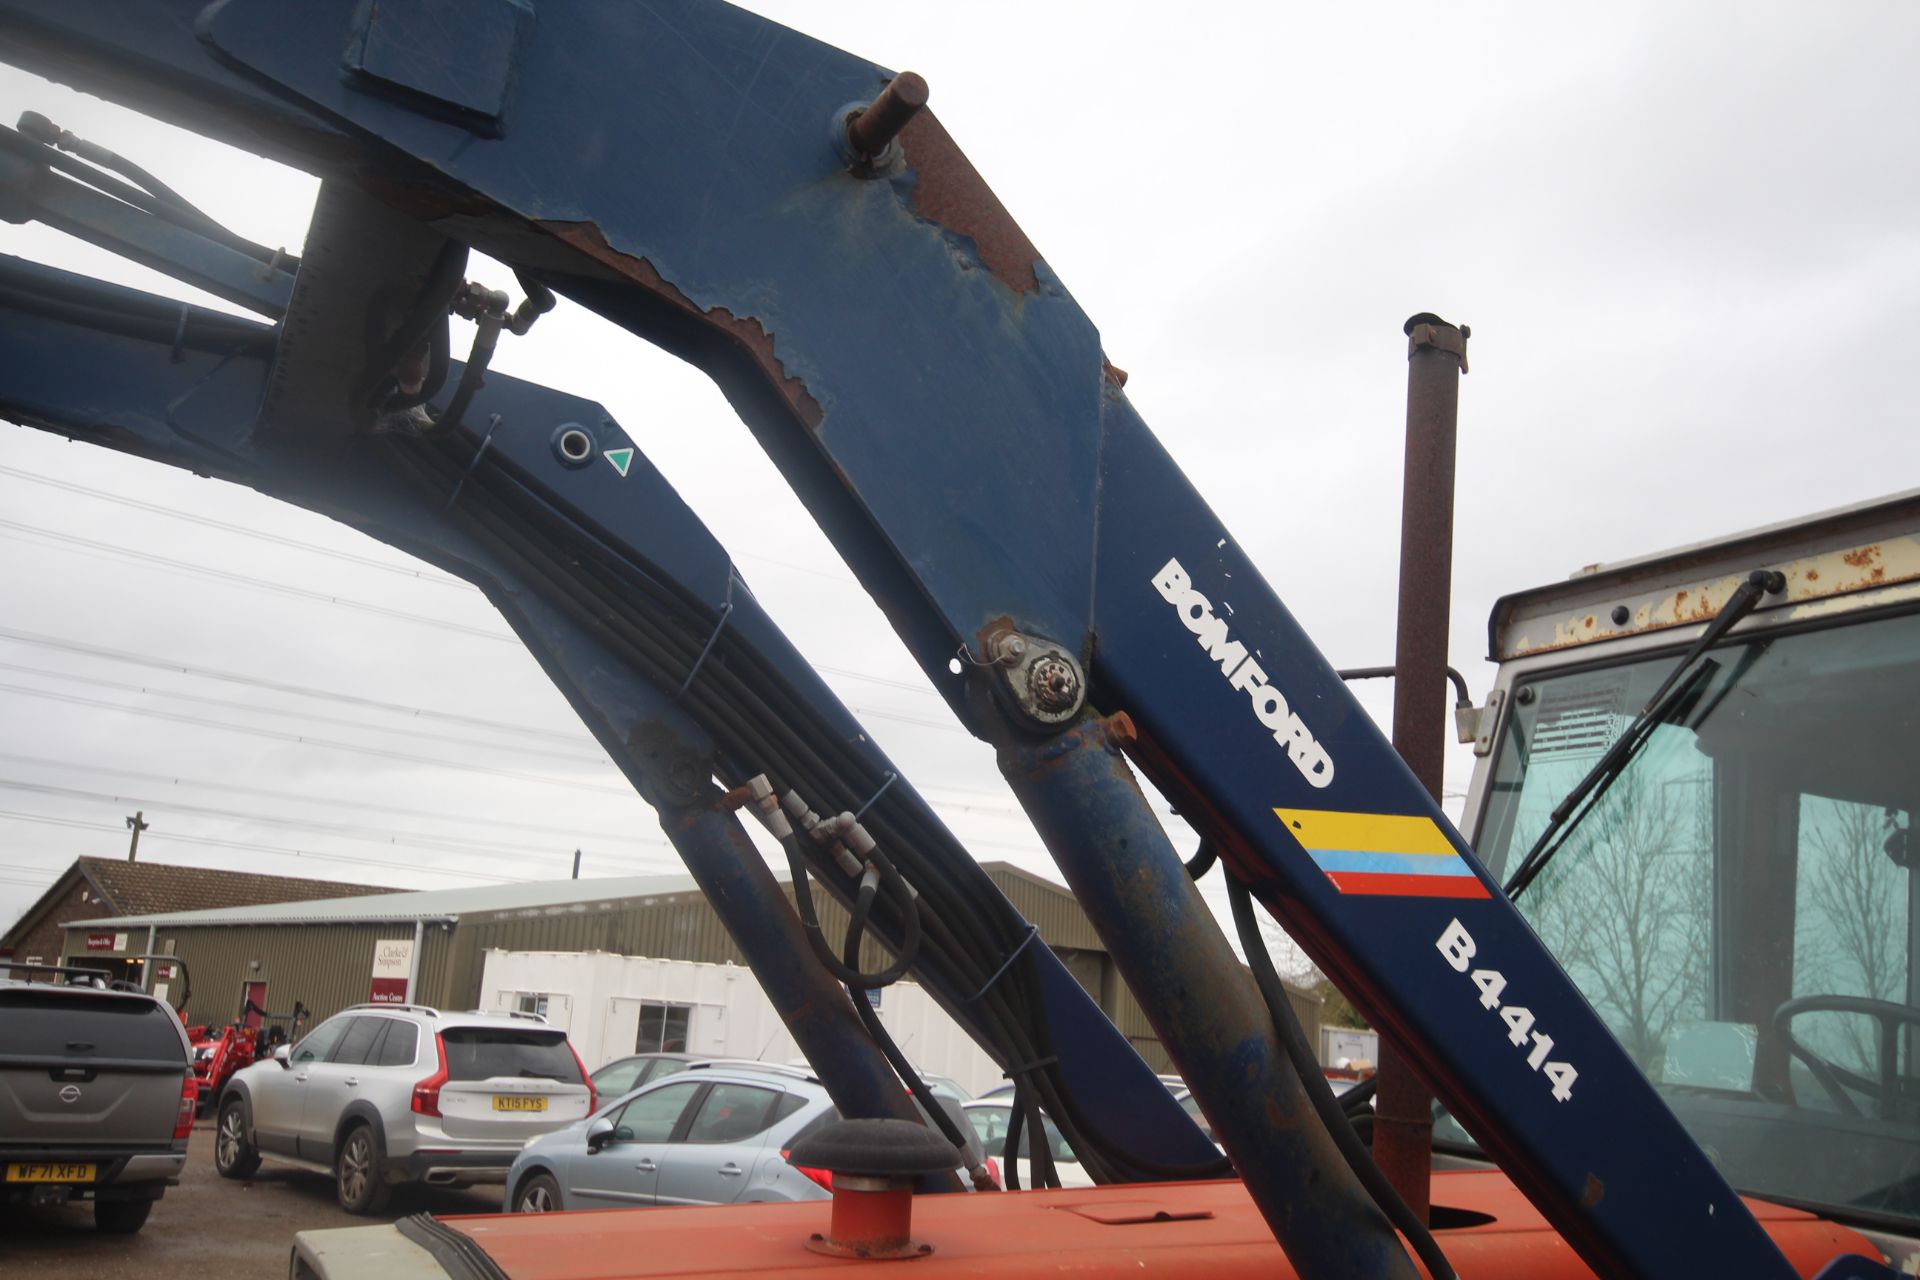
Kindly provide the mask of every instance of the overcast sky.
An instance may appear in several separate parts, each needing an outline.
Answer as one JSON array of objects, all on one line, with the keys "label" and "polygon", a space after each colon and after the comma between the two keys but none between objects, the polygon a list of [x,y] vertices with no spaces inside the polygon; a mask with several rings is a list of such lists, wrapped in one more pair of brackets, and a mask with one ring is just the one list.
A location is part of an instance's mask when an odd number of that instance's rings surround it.
[{"label": "overcast sky", "polygon": [[[933,107],[1098,326],[1134,403],[1336,665],[1392,661],[1407,315],[1427,309],[1474,328],[1462,399],[1452,658],[1483,697],[1486,614],[1495,597],[1574,570],[1915,485],[1913,298],[1920,295],[1920,9],[1909,3],[1538,6],[930,4],[883,0],[766,0],[749,8],[931,83]],[[328,521],[241,490],[8,424],[0,430],[0,921],[10,921],[76,855],[125,856],[124,815],[146,811],[142,859],[421,887],[565,874],[577,846],[590,876],[676,869],[651,817],[477,593]],[[769,464],[702,376],[565,302],[528,337],[504,342],[496,368],[602,400],[714,529],[772,613],[828,677],[977,855],[1057,874],[994,772],[989,750],[962,734]],[[314,181],[3,67],[0,120],[30,109],[136,160],[238,231],[269,244],[301,244]],[[40,227],[0,225],[0,250],[181,297],[193,292]],[[1464,792],[1473,760],[1456,748],[1447,788]],[[1363,693],[1384,722],[1391,690]]]}]

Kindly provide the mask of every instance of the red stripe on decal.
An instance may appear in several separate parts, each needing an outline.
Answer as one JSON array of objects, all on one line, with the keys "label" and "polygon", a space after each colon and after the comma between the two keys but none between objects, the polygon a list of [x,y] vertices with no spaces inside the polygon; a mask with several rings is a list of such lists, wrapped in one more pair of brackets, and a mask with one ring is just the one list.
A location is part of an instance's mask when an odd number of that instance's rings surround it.
[{"label": "red stripe on decal", "polygon": [[1485,899],[1491,897],[1484,885],[1476,877],[1428,876],[1382,873],[1337,872],[1327,874],[1329,879],[1342,894],[1477,899]]}]

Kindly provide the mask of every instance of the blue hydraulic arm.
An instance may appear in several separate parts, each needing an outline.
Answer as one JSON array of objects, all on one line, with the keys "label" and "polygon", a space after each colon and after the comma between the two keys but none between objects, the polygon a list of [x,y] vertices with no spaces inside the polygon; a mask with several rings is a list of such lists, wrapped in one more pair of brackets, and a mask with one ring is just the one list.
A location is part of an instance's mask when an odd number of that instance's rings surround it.
[{"label": "blue hydraulic arm", "polygon": [[[400,431],[356,439],[323,455],[256,438],[256,420],[279,344],[275,329],[0,256],[0,410],[6,417],[242,484],[331,516],[479,584],[648,802],[845,1114],[914,1118],[897,1079],[868,1038],[843,990],[809,960],[801,924],[710,778],[738,781],[770,767],[826,812],[869,807],[865,823],[883,840],[912,846],[975,905],[989,930],[972,952],[928,948],[915,973],[1016,1080],[1031,1084],[1042,1059],[1089,1125],[1132,1160],[1108,1166],[1122,1178],[1165,1166],[1203,1170],[1217,1154],[1068,972],[1046,947],[1023,947],[1030,929],[854,719],[762,610],[722,548],[598,404],[495,374],[474,406],[483,423],[428,442]],[[650,597],[655,621],[648,646],[618,615]],[[745,709],[787,737],[762,745],[740,723]],[[624,600],[594,595],[602,579],[581,565],[612,575]],[[845,901],[853,890],[828,867],[820,880]],[[743,674],[754,675],[750,698],[737,692]]]},{"label": "blue hydraulic arm", "polygon": [[[1259,1006],[1133,783],[1131,759],[1217,847],[1224,863],[1381,1025],[1575,1248],[1602,1274],[1781,1276],[1787,1264],[1483,870],[1132,409],[1089,321],[907,82],[857,123],[893,77],[877,66],[712,0],[596,5],[473,0],[400,3],[119,0],[72,14],[0,0],[10,59],[315,171],[327,181],[279,341],[252,383],[141,388],[148,427],[102,416],[88,438],[163,457],[181,438],[292,470],[292,457],[346,455],[445,497],[493,413],[518,427],[529,413],[469,396],[420,450],[381,442],[368,397],[395,357],[349,340],[340,280],[370,274],[422,290],[449,239],[482,250],[702,367],[716,379],[965,724],[988,741],[1302,1275],[1412,1275],[1411,1265],[1308,1111]],[[556,518],[632,562],[665,556],[628,494],[552,485],[552,440],[520,431],[494,439],[493,500],[514,499],[513,521],[542,532]],[[434,538],[390,525],[384,503],[271,488],[433,558]],[[0,369],[9,411],[61,425],[60,386],[28,411],[14,369]],[[1304,478],[1257,454],[1279,504]],[[662,567],[661,577],[701,584],[707,617],[720,602],[713,576]],[[578,706],[603,669],[555,670]],[[1123,1065],[1105,1089],[1156,1106]]]}]

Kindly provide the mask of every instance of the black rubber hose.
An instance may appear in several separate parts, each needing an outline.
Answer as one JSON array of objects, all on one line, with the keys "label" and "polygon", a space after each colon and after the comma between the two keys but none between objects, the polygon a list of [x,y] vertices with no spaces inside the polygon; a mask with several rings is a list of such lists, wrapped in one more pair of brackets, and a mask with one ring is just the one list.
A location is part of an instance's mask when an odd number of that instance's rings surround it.
[{"label": "black rubber hose", "polygon": [[[861,1021],[910,1093],[919,1103],[933,1125],[964,1159],[968,1150],[968,1141],[896,1044],[868,1000],[856,996],[852,1002]],[[851,920],[844,948],[843,963],[849,967],[857,967],[861,933],[853,928]],[[863,888],[862,895],[871,907],[873,888]]]},{"label": "black rubber hose", "polygon": [[1197,882],[1214,866],[1218,859],[1217,847],[1212,840],[1202,839],[1196,853],[1183,864],[1191,881]]},{"label": "black rubber hose", "polygon": [[496,347],[503,321],[489,314],[479,321],[478,330],[463,369],[462,376],[446,409],[438,420],[439,431],[450,432],[459,427],[472,400],[485,382],[485,374]]},{"label": "black rubber hose", "polygon": [[1005,1163],[1004,1183],[1007,1190],[1021,1190],[1018,1168],[1019,1141],[1023,1128],[1025,1109],[1023,1097],[1024,1087],[1016,1085],[1010,1111],[1008,1129],[1003,1142],[1002,1156]]},{"label": "black rubber hose", "polygon": [[[996,1009],[990,1011],[1000,1023],[1002,1033],[995,1036],[991,1019],[985,1028],[1006,1062],[1038,1062],[1052,1056],[1046,1048],[1045,1025],[1031,1014],[1031,1006],[1013,1008],[1014,1023],[1004,1022],[1006,1014]],[[1089,1142],[1074,1119],[1076,1110],[1068,1097],[1044,1071],[1021,1074],[1032,1076],[1047,1105],[1056,1106],[1064,1137],[1080,1152],[1098,1152],[1107,1144]],[[986,929],[987,935],[957,952],[948,952],[943,962],[964,981],[969,969],[977,965],[974,956],[1004,954],[1011,947],[990,937],[1000,923],[979,919],[978,924]],[[1124,1165],[1145,1166],[1142,1170],[1152,1176],[1183,1177],[1207,1176],[1230,1171],[1230,1165],[1223,1160],[1203,1166],[1155,1167],[1134,1157],[1119,1156]],[[791,719],[805,720],[810,710],[805,704],[796,700],[792,708],[768,713],[749,712],[745,722],[758,727],[783,726]],[[716,662],[710,660],[703,672],[712,672],[711,681],[720,683],[737,666],[757,665],[751,652]],[[1002,980],[989,1000],[990,1005],[1014,991],[1019,983]],[[689,649],[685,662],[695,656],[691,648],[700,642],[694,637],[711,624],[705,624],[700,628],[689,628],[687,639]],[[978,904],[979,898],[960,890],[946,901]],[[1101,1173],[1103,1162],[1091,1155],[1087,1160],[1090,1172]],[[954,913],[962,925],[975,918],[969,911]],[[891,843],[899,843],[876,822],[870,824]],[[694,684],[695,691],[704,692],[709,680],[703,677]],[[973,980],[984,982],[988,971],[983,971]],[[1005,1034],[1010,1031],[1015,1035],[1011,1042]],[[835,768],[844,776],[845,765]],[[939,868],[928,868],[938,877]],[[843,745],[834,739],[834,748]],[[944,918],[948,913],[943,909],[940,918]],[[757,759],[767,758],[755,752]]]},{"label": "black rubber hose", "polygon": [[442,315],[438,324],[431,327],[428,334],[429,352],[429,366],[421,388],[412,395],[396,394],[388,398],[383,407],[387,411],[405,411],[432,400],[444,387],[450,371],[450,315]]},{"label": "black rubber hose", "polygon": [[[910,901],[904,910],[906,931],[895,962],[879,972],[868,974],[857,969],[857,961],[845,962],[827,947],[810,886],[810,878],[797,832],[789,834],[780,840],[787,856],[795,894],[796,906],[807,936],[817,955],[837,980],[856,990],[871,990],[889,985],[903,977],[918,958],[923,937],[917,908]],[[878,886],[862,886],[857,895],[851,923],[857,926],[856,935],[865,934]]]},{"label": "black rubber hose", "polygon": [[[670,664],[663,667],[661,654],[650,647],[629,656],[640,660],[635,664],[643,671],[651,672],[656,679],[680,679],[697,655],[696,647],[699,642],[690,633],[685,640],[685,649],[677,659],[664,660]],[[545,565],[532,567],[536,578],[543,578],[567,595],[579,595],[587,589],[572,579],[581,564],[577,556],[571,557],[571,564],[556,555],[547,557]],[[608,623],[610,613],[624,606],[624,599],[616,607],[604,593],[588,593],[592,602],[582,601],[581,617],[605,627]],[[1000,1032],[996,1036],[992,1022],[985,1029],[1011,1061],[1028,1061],[1033,1059],[1024,1055],[1016,1033],[1010,1050],[1004,1034],[1018,1029],[998,1019]],[[963,952],[947,957],[948,962],[964,977],[969,967],[977,967],[977,962]],[[489,534],[484,540],[498,545],[503,553],[518,558],[525,549],[525,538],[511,548]],[[740,718],[745,724],[764,727],[770,724],[780,725],[781,721],[750,713]],[[720,707],[722,720],[734,719],[738,714],[737,709]],[[696,700],[703,701],[701,686],[704,682],[695,682]],[[644,619],[654,628],[659,627],[659,618]],[[704,707],[711,725],[713,707]],[[724,725],[715,728],[725,740]],[[436,490],[444,492],[443,484],[435,486]],[[615,647],[626,648],[625,640]],[[985,981],[983,972],[976,980]],[[642,584],[656,589],[655,584]],[[752,754],[759,756],[757,748]]]},{"label": "black rubber hose", "polygon": [[1061,1184],[1046,1131],[1044,1113],[1028,1094],[1025,1101],[1030,1178],[1034,1188],[1058,1188]]},{"label": "black rubber hose", "polygon": [[[628,656],[649,678],[677,684],[692,665],[713,624],[710,616],[663,628],[660,612],[683,615],[711,608],[679,587],[638,576],[627,562],[588,541],[580,547],[581,531],[500,465],[477,476],[475,507],[499,500],[520,511],[508,521],[479,516],[476,534],[514,560],[536,555],[531,575],[550,584],[575,616],[624,650],[637,643]],[[806,794],[831,797],[853,805],[871,794],[867,763],[831,732],[805,741],[788,726],[812,722],[811,706],[777,679],[717,696],[714,686],[730,686],[752,674],[766,674],[765,661],[749,649],[730,650],[724,639],[687,695],[741,777],[761,770],[768,761]],[[975,865],[968,861],[951,867],[918,858],[913,849],[921,839],[960,851],[944,828],[924,823],[911,808],[895,816],[885,798],[865,824],[910,862],[928,908],[927,930],[943,966],[958,984],[985,982],[1026,930],[997,895],[979,896],[952,878]],[[1031,966],[1022,960],[977,1000],[978,1024],[1003,1063],[1045,1063],[1051,1056]],[[1054,1068],[1047,1065],[1009,1073],[1032,1084],[1092,1173],[1100,1175],[1105,1141],[1091,1140]],[[1163,1166],[1121,1153],[1110,1153],[1120,1165],[1152,1176],[1195,1177],[1227,1172],[1227,1161],[1200,1166]],[[463,465],[432,445],[408,454],[440,475],[428,487],[443,495]],[[540,550],[540,529],[555,525],[568,550]],[[598,564],[617,584],[597,588],[586,573]],[[515,530],[511,543],[495,530],[504,526]],[[634,607],[650,598],[655,608]],[[502,481],[509,492],[493,493]]]},{"label": "black rubber hose", "polygon": [[1395,1228],[1405,1237],[1433,1280],[1456,1280],[1456,1275],[1428,1228],[1414,1213],[1378,1167],[1335,1098],[1295,1016],[1254,918],[1250,892],[1236,877],[1226,877],[1231,911],[1248,961],[1283,1046],[1313,1108],[1356,1177]]},{"label": "black rubber hose", "polygon": [[196,233],[263,263],[275,263],[290,274],[297,270],[300,260],[297,256],[278,252],[246,239],[215,221],[186,202],[173,203],[147,190],[123,181],[82,158],[46,148],[33,154],[50,166],[103,193],[181,228]]},{"label": "black rubber hose", "polygon": [[507,323],[508,330],[518,336],[524,336],[539,317],[551,311],[556,304],[555,295],[541,282],[518,267],[513,272],[525,295],[522,302]]},{"label": "black rubber hose", "polygon": [[429,339],[436,321],[443,320],[456,290],[462,284],[469,251],[464,242],[448,239],[437,253],[419,293],[386,341],[369,353],[366,375],[355,389],[352,403],[360,412],[370,412],[395,370],[422,341]]},{"label": "black rubber hose", "polygon": [[183,348],[218,354],[271,350],[278,341],[278,327],[188,308],[186,304],[174,304],[170,314],[139,308],[107,306],[95,301],[76,300],[57,294],[0,283],[0,306],[91,329],[163,344],[177,343]]}]

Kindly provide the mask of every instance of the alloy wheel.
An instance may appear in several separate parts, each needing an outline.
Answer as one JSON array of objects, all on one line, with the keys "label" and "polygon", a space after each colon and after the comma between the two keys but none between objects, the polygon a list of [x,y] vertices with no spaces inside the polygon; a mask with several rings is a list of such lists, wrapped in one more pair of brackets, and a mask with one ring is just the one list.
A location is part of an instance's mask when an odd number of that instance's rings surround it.
[{"label": "alloy wheel", "polygon": [[242,1119],[239,1108],[227,1108],[221,1117],[217,1141],[216,1155],[221,1166],[230,1168],[238,1162],[243,1142]]},{"label": "alloy wheel", "polygon": [[340,1175],[341,1193],[346,1200],[357,1203],[362,1199],[370,1175],[371,1157],[371,1143],[363,1131],[351,1137],[343,1152]]}]

